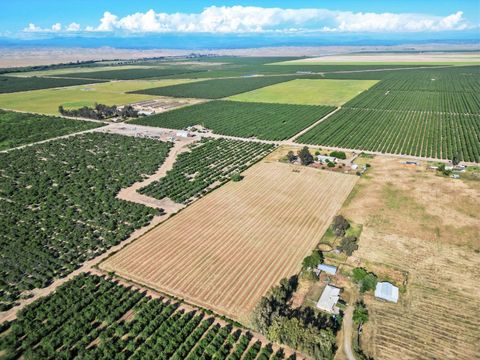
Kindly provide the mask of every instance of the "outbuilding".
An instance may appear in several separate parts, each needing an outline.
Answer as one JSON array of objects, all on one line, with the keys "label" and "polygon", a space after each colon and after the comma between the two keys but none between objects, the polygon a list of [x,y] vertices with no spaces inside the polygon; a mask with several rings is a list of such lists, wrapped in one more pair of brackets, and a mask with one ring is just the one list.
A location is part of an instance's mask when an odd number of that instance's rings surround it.
[{"label": "outbuilding", "polygon": [[182,137],[186,138],[189,137],[189,132],[185,131],[177,131],[176,134],[177,137]]},{"label": "outbuilding", "polygon": [[376,286],[375,293],[375,297],[378,298],[388,301],[396,303],[398,302],[399,294],[398,287],[395,286],[388,282],[378,282]]},{"label": "outbuilding", "polygon": [[340,293],[341,289],[337,287],[327,284],[324,289],[320,298],[316,305],[317,308],[324,311],[335,314],[339,314],[339,309],[336,305],[340,297]]},{"label": "outbuilding", "polygon": [[317,266],[317,270],[319,274],[322,271],[331,275],[335,275],[338,268],[332,265],[322,264],[320,264]]},{"label": "outbuilding", "polygon": [[323,155],[319,155],[318,154],[317,159],[320,163],[324,163],[329,162],[335,163],[337,162],[337,158],[335,157]]}]

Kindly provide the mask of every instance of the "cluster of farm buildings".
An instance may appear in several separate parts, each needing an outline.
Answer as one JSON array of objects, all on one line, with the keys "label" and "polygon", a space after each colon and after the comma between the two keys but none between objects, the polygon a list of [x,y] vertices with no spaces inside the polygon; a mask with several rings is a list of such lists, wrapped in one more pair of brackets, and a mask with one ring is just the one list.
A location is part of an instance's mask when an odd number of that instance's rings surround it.
[{"label": "cluster of farm buildings", "polygon": [[[339,309],[336,305],[340,299],[340,294],[342,289],[334,285],[327,283],[316,305],[317,308],[323,311],[334,314],[339,314]],[[388,282],[377,282],[375,292],[375,298],[395,303],[397,303],[399,298],[399,288]],[[318,276],[322,271],[329,275],[335,276],[337,272],[337,267],[325,264],[319,264],[315,270],[315,272]]]}]

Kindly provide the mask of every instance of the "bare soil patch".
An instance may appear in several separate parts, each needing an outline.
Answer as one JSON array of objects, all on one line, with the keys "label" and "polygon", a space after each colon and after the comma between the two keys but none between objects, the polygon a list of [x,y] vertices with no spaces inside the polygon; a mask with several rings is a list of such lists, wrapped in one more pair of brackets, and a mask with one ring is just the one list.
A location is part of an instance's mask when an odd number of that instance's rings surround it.
[{"label": "bare soil patch", "polygon": [[302,260],[316,245],[357,180],[357,177],[273,162],[264,161],[245,171],[242,182],[231,182],[191,205],[164,224],[158,227],[107,260],[99,266],[106,271],[114,271],[121,276],[186,300],[197,305],[208,308],[242,322],[249,323],[250,313],[260,298],[274,284],[284,277],[293,275],[300,270]]}]

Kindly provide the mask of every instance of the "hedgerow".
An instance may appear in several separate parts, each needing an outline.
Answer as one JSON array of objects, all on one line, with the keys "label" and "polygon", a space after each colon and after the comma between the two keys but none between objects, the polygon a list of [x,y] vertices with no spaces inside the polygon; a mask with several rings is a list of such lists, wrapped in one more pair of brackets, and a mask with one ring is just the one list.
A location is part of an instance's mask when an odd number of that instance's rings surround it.
[{"label": "hedgerow", "polygon": [[203,196],[215,187],[230,180],[232,174],[238,174],[263,157],[274,149],[274,145],[237,140],[215,139],[204,139],[193,147],[191,151],[179,154],[173,167],[164,177],[139,190],[140,193],[160,199],[167,197],[178,203],[188,203],[194,198]]},{"label": "hedgerow", "polygon": [[53,279],[64,276],[80,266],[83,262],[100,254],[128,237],[134,230],[146,225],[158,211],[138,204],[116,199],[119,190],[141,180],[143,175],[155,172],[163,161],[170,147],[167,143],[112,134],[89,133],[7,152],[0,157],[0,266],[0,305],[4,310],[13,304],[24,291],[48,285]]},{"label": "hedgerow", "polygon": [[151,126],[180,129],[196,125],[201,125],[219,134],[243,137],[253,137],[266,140],[283,140],[291,137],[335,109],[334,107],[328,106],[277,104],[227,101],[219,100],[196,105],[185,107],[179,109],[137,119],[132,121],[132,123]]},{"label": "hedgerow", "polygon": [[57,289],[55,293],[36,301],[18,313],[17,319],[0,330],[0,352],[3,359],[30,358],[35,359],[46,358],[114,359],[227,359],[239,359],[238,355],[244,353],[249,343],[254,342],[247,355],[260,352],[270,354],[271,345],[252,341],[248,333],[232,329],[231,325],[222,326],[214,323],[215,319],[196,310],[185,312],[179,303],[150,298],[143,292],[133,290],[98,276],[81,274]]},{"label": "hedgerow", "polygon": [[0,150],[2,150],[40,141],[47,139],[72,133],[78,132],[103,126],[103,124],[86,121],[82,121],[35,114],[22,113],[0,110]]},{"label": "hedgerow", "polygon": [[345,148],[375,151],[379,152],[411,155],[443,159],[450,159],[457,153],[463,161],[480,162],[480,115],[462,115],[400,111],[367,110],[359,109],[342,109],[300,137],[296,141],[303,143]]},{"label": "hedgerow", "polygon": [[101,80],[73,79],[58,78],[38,77],[34,76],[30,77],[0,76],[0,93],[8,93],[34,90],[70,86],[106,82]]}]

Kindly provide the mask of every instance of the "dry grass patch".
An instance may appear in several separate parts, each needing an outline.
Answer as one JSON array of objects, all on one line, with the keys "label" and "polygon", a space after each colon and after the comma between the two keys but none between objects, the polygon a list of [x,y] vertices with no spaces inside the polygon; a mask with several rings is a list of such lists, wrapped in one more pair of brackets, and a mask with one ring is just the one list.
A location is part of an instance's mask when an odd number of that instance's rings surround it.
[{"label": "dry grass patch", "polygon": [[[439,176],[420,167],[408,167],[401,165],[399,159],[379,157],[370,160],[372,166],[367,179],[361,178],[356,194],[342,211],[345,216],[355,222],[364,224],[358,251],[353,254],[370,270],[374,271],[384,278],[390,278],[401,287],[400,302],[396,304],[381,302],[370,297],[366,299],[371,317],[362,337],[364,346],[370,354],[379,359],[476,359],[480,351],[480,321],[477,315],[480,307],[480,290],[478,286],[480,275],[480,219],[473,214],[480,214],[480,189],[461,181]],[[401,278],[408,278],[407,287],[402,289]]]},{"label": "dry grass patch", "polygon": [[101,264],[102,269],[115,272],[122,276],[220,313],[245,323],[249,322],[250,313],[260,298],[283,277],[291,276],[300,270],[302,260],[316,245],[357,180],[357,177],[274,162],[263,161],[245,172],[242,182],[229,183],[188,207],[180,213],[144,236]]}]

